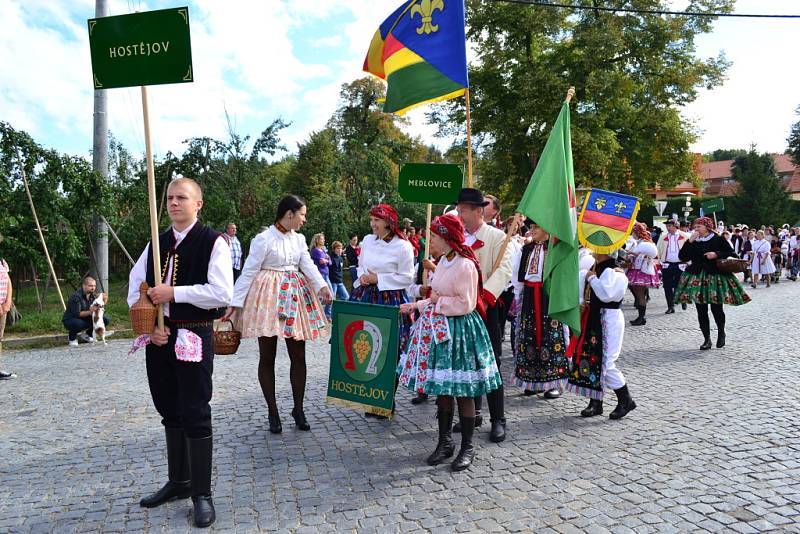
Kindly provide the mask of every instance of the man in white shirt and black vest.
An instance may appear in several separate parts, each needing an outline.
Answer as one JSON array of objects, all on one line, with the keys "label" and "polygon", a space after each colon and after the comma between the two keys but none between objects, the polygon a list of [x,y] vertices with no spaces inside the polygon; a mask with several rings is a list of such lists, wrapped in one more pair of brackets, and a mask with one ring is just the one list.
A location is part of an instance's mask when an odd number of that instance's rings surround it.
[{"label": "man in white shirt and black vest", "polygon": [[187,177],[171,181],[167,194],[167,207],[172,226],[159,237],[163,280],[155,281],[151,245],[146,247],[130,274],[128,302],[131,306],[137,301],[140,284],[145,280],[150,287],[148,294],[153,303],[164,305],[165,325],[163,330],[156,327],[146,348],[146,368],[151,396],[165,428],[168,465],[168,481],[162,489],[140,501],[142,507],[155,507],[175,499],[192,498],[194,522],[197,527],[207,527],[215,521],[215,512],[211,496],[212,445],[211,408],[213,360],[213,321],[224,313],[233,296],[233,277],[230,247],[222,235],[198,222],[197,215],[203,204],[201,189],[197,183]]},{"label": "man in white shirt and black vest", "polygon": [[[669,220],[664,223],[668,231],[660,236],[657,246],[658,254],[662,267],[662,275],[665,295],[668,307],[666,314],[670,314],[675,313],[674,306],[674,295],[679,281],[685,265],[680,261],[678,256],[680,251],[689,236],[678,229],[678,223],[674,220]],[[682,309],[687,309],[684,304]]]},{"label": "man in white shirt and black vest", "polygon": [[[457,199],[457,211],[464,224],[465,230],[465,243],[472,248],[480,263],[480,269],[483,280],[483,294],[478,297],[483,299],[486,311],[486,325],[499,369],[502,349],[502,333],[500,329],[500,307],[499,298],[511,280],[512,247],[507,246],[503,252],[503,244],[505,240],[505,232],[484,222],[484,209],[489,203],[480,190],[471,188],[462,188]],[[504,390],[502,386],[487,395],[487,403],[489,407],[491,424],[490,441],[501,442],[506,439],[506,422],[504,412]],[[475,398],[476,416],[475,428],[483,421],[480,416],[481,398]],[[502,258],[494,271],[493,266],[502,253]],[[453,431],[459,431],[461,427],[457,425]]]}]

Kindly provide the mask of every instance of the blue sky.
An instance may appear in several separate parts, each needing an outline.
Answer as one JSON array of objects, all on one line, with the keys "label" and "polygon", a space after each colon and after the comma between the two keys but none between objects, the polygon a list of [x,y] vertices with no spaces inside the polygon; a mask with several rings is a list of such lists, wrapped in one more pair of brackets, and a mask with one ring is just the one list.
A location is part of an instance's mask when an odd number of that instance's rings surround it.
[{"label": "blue sky", "polygon": [[[183,138],[205,135],[223,139],[226,135],[226,110],[238,132],[255,136],[277,116],[293,123],[282,138],[291,151],[313,131],[322,128],[336,106],[340,85],[361,75],[361,64],[373,31],[399,0],[207,0],[176,3],[164,0],[108,0],[111,15],[189,4],[190,8],[195,83],[150,88],[154,149],[159,155],[169,150],[181,153]],[[94,0],[1,0],[0,5],[0,118],[32,134],[40,143],[73,154],[88,154],[92,143],[92,90],[86,19],[94,16]],[[703,133],[693,149],[703,151],[756,144],[760,150],[783,151],[790,125],[800,119],[793,111],[800,103],[800,69],[795,68],[800,19],[783,21],[717,20],[714,32],[698,39],[698,54],[703,57],[714,56],[722,49],[734,64],[725,85],[710,92],[702,90],[699,99],[683,112]],[[137,154],[144,150],[139,88],[109,90],[109,119],[111,131]],[[800,14],[799,0],[738,0],[737,12]],[[433,128],[424,123],[423,111],[412,111],[409,132],[432,142]],[[685,7],[686,2],[672,1],[672,8]]]}]

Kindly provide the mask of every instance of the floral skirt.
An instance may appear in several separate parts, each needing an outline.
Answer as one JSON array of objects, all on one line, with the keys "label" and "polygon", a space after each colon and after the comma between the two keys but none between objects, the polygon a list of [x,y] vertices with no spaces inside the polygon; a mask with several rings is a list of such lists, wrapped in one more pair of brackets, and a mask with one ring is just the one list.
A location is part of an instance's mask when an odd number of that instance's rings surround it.
[{"label": "floral skirt", "polygon": [[269,337],[276,336],[298,340],[313,340],[325,333],[327,325],[320,302],[303,274],[296,271],[261,270],[253,279],[242,310],[233,316],[234,328],[242,333],[242,338]]},{"label": "floral skirt", "polygon": [[694,274],[687,272],[682,273],[675,295],[675,302],[683,304],[723,304],[735,306],[745,304],[751,300],[734,274],[730,273],[709,274],[704,271],[699,274]]},{"label": "floral skirt", "polygon": [[[383,291],[379,290],[377,285],[371,284],[369,285],[362,285],[354,289],[350,294],[349,301],[400,307],[401,304],[410,302],[406,291],[402,289],[398,290],[387,290]],[[399,338],[399,349],[398,354],[402,353],[408,340],[413,321],[411,316],[407,315],[401,315],[400,319]]]},{"label": "floral skirt", "polygon": [[637,286],[642,286],[656,288],[660,287],[661,281],[658,273],[650,275],[638,269],[629,268],[626,273],[630,285]]},{"label": "floral skirt", "polygon": [[[496,363],[490,339],[484,323],[476,311],[463,316],[446,317],[436,314],[442,322],[446,319],[446,329],[436,326],[436,318],[426,322],[426,311],[414,324],[408,350],[403,352],[398,368],[399,383],[410,390],[435,395],[443,395],[459,397],[475,397],[498,389],[502,384],[502,377]],[[444,336],[440,335],[443,330],[448,333]]]}]

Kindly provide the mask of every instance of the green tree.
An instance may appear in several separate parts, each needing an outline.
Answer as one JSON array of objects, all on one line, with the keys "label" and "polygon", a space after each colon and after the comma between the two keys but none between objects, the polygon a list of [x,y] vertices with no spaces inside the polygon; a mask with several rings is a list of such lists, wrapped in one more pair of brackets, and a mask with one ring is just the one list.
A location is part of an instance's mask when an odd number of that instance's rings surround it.
[{"label": "green tree", "polygon": [[733,208],[732,213],[738,222],[746,223],[751,226],[758,225],[770,225],[778,226],[786,222],[792,211],[791,202],[777,175],[774,165],[773,156],[767,153],[761,155],[752,148],[746,155],[737,157],[734,162],[732,169],[732,176],[738,183],[736,195],[730,199]]},{"label": "green tree", "polygon": [[[700,87],[711,88],[720,84],[728,64],[723,55],[708,59],[696,58],[695,37],[710,30],[713,19],[561,9],[468,0],[468,36],[474,46],[478,60],[470,66],[473,129],[483,163],[478,166],[480,185],[508,202],[517,202],[529,180],[569,86],[574,85],[577,89],[572,121],[573,158],[577,185],[593,185],[640,194],[659,183],[663,189],[692,178],[692,157],[688,146],[696,139],[693,127],[680,115],[680,108],[694,100]],[[440,134],[462,134],[465,115],[463,98],[437,105],[428,117],[440,126]],[[688,11],[731,11],[734,0],[691,0]],[[668,6],[664,0],[637,0],[635,8],[662,9]],[[603,5],[627,7],[630,1],[608,0]]]},{"label": "green tree", "polygon": [[[788,147],[788,151],[795,165],[800,165],[800,120],[791,127],[789,138],[787,139]],[[797,107],[796,113],[800,116],[800,107]]]},{"label": "green tree", "polygon": [[704,161],[710,162],[732,160],[738,157],[747,155],[749,150],[743,149],[717,149],[712,152],[703,155]]}]

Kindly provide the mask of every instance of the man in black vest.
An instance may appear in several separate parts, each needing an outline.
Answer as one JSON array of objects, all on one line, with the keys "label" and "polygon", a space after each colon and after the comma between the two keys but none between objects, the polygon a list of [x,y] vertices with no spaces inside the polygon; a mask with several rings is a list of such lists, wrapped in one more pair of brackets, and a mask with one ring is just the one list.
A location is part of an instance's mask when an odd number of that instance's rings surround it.
[{"label": "man in black vest", "polygon": [[145,280],[150,287],[148,294],[153,302],[164,306],[165,326],[163,330],[156,327],[146,348],[146,366],[151,396],[165,428],[168,465],[168,481],[162,489],[140,501],[142,507],[155,507],[172,500],[191,497],[193,501],[195,526],[206,527],[215,522],[215,512],[211,496],[212,436],[210,401],[212,394],[213,350],[213,320],[221,316],[233,297],[233,280],[230,247],[222,235],[198,222],[197,215],[203,204],[201,189],[196,182],[186,177],[171,181],[167,194],[167,204],[172,226],[159,237],[162,268],[162,280],[155,281],[151,245],[147,246],[130,274],[128,302],[131,306],[137,301],[140,284]]}]

